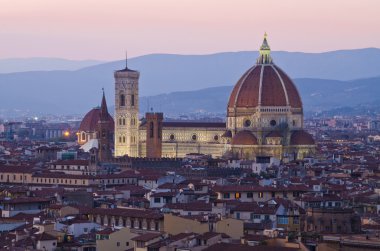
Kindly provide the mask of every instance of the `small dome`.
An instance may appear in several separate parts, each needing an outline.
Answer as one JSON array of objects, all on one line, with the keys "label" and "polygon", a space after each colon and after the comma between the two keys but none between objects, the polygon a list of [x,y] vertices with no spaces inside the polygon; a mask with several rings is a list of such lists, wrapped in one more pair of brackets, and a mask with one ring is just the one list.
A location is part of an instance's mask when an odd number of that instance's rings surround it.
[{"label": "small dome", "polygon": [[232,139],[231,144],[234,145],[258,145],[258,143],[257,139],[251,132],[247,131],[241,131],[234,135],[234,136]]},{"label": "small dome", "polygon": [[315,143],[315,142],[312,136],[307,132],[303,130],[297,130],[299,131],[294,131],[291,136],[290,143],[292,145],[314,145]]},{"label": "small dome", "polygon": [[[101,109],[98,107],[96,108],[94,108],[85,115],[80,125],[79,130],[79,131],[92,132],[96,131],[97,129],[98,123],[100,119],[100,113]],[[109,113],[108,116],[108,120],[111,125],[111,130],[115,129],[114,128],[114,121],[111,115]]]}]

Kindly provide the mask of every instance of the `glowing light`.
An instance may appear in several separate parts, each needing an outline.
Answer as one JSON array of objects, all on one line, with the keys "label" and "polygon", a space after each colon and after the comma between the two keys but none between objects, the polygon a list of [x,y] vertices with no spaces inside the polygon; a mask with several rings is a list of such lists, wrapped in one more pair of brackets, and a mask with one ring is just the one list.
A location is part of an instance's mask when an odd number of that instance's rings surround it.
[{"label": "glowing light", "polygon": [[38,118],[39,117],[34,117],[34,121],[35,119],[37,122]]},{"label": "glowing light", "polygon": [[66,137],[70,136],[70,132],[68,131],[66,131],[63,133],[65,137]]}]

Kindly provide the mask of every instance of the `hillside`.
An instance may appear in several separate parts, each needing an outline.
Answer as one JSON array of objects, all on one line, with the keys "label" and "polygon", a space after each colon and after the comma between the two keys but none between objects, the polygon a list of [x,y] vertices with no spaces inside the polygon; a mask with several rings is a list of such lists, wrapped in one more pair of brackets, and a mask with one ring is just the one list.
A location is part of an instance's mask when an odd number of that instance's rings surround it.
[{"label": "hillside", "polygon": [[[222,87],[234,85],[243,72],[254,64],[258,52],[230,52],[207,55],[176,55],[160,54],[148,55],[130,59],[128,63],[130,68],[139,70],[141,74],[140,85],[140,97],[149,96],[155,96],[149,99],[152,105],[161,110],[171,111],[180,110],[184,112],[202,110],[211,111],[220,110],[224,111],[230,87]],[[306,109],[320,107],[333,107],[343,102],[348,104],[358,102],[368,102],[368,100],[377,100],[377,92],[373,91],[377,88],[380,60],[380,49],[361,49],[320,53],[278,52],[272,52],[275,63],[285,70],[295,81],[300,90]],[[105,88],[109,104],[113,103],[114,89],[113,70],[124,68],[124,60],[87,67],[74,71],[40,71],[0,74],[0,111],[12,111],[16,109],[24,111],[60,114],[84,113],[94,106],[99,105],[101,94],[101,87]],[[147,99],[141,98],[142,112],[147,104]],[[189,93],[181,93],[185,91],[192,91]],[[193,108],[195,99],[197,104]],[[361,79],[352,81],[350,79]],[[170,95],[161,93],[171,93]],[[218,87],[211,89],[205,88]]]}]

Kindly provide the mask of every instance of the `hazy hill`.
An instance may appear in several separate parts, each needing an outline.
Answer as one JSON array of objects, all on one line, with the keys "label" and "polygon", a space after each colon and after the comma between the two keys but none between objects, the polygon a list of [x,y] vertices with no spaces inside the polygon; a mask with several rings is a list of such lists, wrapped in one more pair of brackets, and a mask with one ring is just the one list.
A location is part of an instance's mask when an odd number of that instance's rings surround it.
[{"label": "hazy hill", "polygon": [[0,73],[11,73],[15,72],[36,71],[41,71],[62,70],[77,70],[82,68],[99,64],[104,62],[97,60],[70,60],[58,58],[10,58],[8,59],[0,59]]},{"label": "hazy hill", "polygon": [[[258,52],[232,52],[207,55],[179,55],[157,54],[138,57],[128,60],[129,67],[140,71],[141,75],[140,84],[140,96],[150,96],[165,93],[172,93],[168,95],[162,95],[149,98],[151,105],[157,107],[156,110],[172,111],[176,109],[184,112],[198,110],[219,110],[224,111],[231,87],[222,87],[234,85],[240,76],[254,63]],[[349,103],[366,102],[377,99],[378,78],[366,79],[350,82],[340,81],[347,80],[380,76],[380,49],[362,49],[319,53],[277,52],[273,52],[274,62],[287,72],[296,82],[301,92],[306,109],[313,107],[325,107],[334,106],[342,102]],[[93,66],[74,71],[41,71],[0,74],[0,109],[17,109],[55,113],[84,113],[94,106],[99,104],[101,96],[101,87],[105,88],[109,104],[113,104],[114,88],[113,71],[124,67],[124,60],[112,62]],[[147,99],[141,98],[142,112],[147,104]],[[220,86],[216,88],[201,90],[207,88]],[[192,91],[189,93],[181,93],[184,91]]]},{"label": "hazy hill", "polygon": [[[361,79],[350,81],[327,80],[319,79],[294,79],[303,101],[304,107],[306,111],[315,111],[326,110],[338,107],[355,106],[361,104],[376,104],[380,105],[380,96],[377,94],[380,93],[380,77],[375,78]],[[185,92],[175,92],[168,94],[164,94],[140,98],[140,109],[143,113],[148,110],[148,105],[157,111],[163,111],[169,115],[183,113],[205,112],[224,113],[226,110],[227,102],[233,86],[224,86]]]}]

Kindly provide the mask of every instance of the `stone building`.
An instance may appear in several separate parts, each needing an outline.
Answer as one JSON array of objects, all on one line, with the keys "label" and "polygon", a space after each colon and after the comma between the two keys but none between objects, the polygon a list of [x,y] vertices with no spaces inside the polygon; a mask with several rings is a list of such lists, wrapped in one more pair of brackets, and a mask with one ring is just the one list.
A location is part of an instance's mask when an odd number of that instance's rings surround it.
[{"label": "stone building", "polygon": [[[303,130],[303,108],[301,98],[296,87],[290,78],[272,60],[268,43],[265,35],[260,51],[260,55],[256,62],[238,81],[233,89],[228,102],[226,122],[220,123],[213,122],[175,121],[165,121],[161,113],[149,113],[140,121],[138,120],[139,110],[139,81],[140,73],[127,67],[114,73],[115,83],[115,117],[114,156],[119,157],[127,155],[131,157],[164,157],[181,158],[190,153],[198,153],[211,155],[215,157],[228,156],[254,160],[259,156],[267,156],[279,159],[301,159],[314,153],[315,143],[313,137]],[[78,142],[87,137],[80,131]]]},{"label": "stone building", "polygon": [[361,229],[361,223],[360,216],[355,213],[352,208],[309,208],[306,212],[306,216],[305,223],[303,231],[308,232],[324,233],[341,234],[345,234],[360,233]]}]

